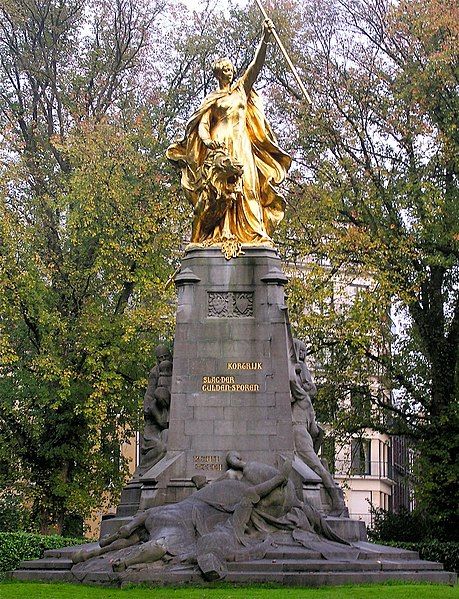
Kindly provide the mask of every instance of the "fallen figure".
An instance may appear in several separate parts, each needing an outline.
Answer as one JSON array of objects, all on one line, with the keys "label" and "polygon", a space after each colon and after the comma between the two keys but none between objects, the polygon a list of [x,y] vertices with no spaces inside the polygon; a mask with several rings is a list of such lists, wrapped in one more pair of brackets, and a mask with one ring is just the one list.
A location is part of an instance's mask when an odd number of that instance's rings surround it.
[{"label": "fallen figure", "polygon": [[281,470],[258,462],[243,462],[236,452],[230,452],[227,457],[229,468],[221,478],[210,483],[179,503],[153,507],[137,515],[114,534],[100,540],[99,546],[88,550],[83,549],[73,556],[74,563],[85,562],[108,553],[132,548],[127,554],[123,551],[121,557],[114,557],[111,563],[114,572],[118,572],[134,566],[162,561],[164,565],[185,564],[197,564],[202,575],[209,580],[223,577],[226,570],[226,562],[263,558],[268,548],[275,545],[275,532],[289,530],[297,543],[325,553],[349,549],[349,543],[334,533],[317,510],[299,501],[293,483],[289,479],[292,464],[286,461]]}]

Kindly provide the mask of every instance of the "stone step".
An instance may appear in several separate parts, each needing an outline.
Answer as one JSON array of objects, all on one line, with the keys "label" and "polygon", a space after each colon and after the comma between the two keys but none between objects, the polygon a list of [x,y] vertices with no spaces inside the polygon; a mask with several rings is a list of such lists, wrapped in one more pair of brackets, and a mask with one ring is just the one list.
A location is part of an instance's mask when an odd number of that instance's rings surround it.
[{"label": "stone step", "polygon": [[[358,543],[357,548],[361,550],[358,559],[374,561],[385,560],[396,561],[415,560],[419,561],[419,555],[417,551],[409,551],[405,549],[399,549],[395,547],[385,547],[378,545],[372,545],[376,548],[381,547],[381,550],[373,549],[369,551],[370,543]],[[290,545],[279,545],[277,548],[269,549],[266,553],[265,558],[270,560],[275,559],[318,560],[322,557],[320,551],[311,551],[307,549],[303,549]],[[44,558],[66,558],[68,559],[82,547],[89,549],[100,546],[98,543],[85,543],[87,544],[70,547],[63,547],[59,549],[49,549],[44,552]]]},{"label": "stone step", "polygon": [[399,560],[419,560],[419,552],[399,548],[380,545],[367,542],[358,542],[353,544],[355,548],[360,549],[360,559],[369,559],[373,560],[376,559]]},{"label": "stone step", "polygon": [[[319,562],[313,560],[299,564],[292,560],[273,564],[267,560],[258,560],[254,562],[242,562],[228,564],[229,570],[225,578],[227,582],[239,584],[256,583],[273,583],[289,586],[306,586],[316,587],[320,586],[364,583],[378,583],[386,581],[407,581],[454,585],[457,581],[456,573],[442,571],[442,565],[434,562],[408,562],[409,568],[402,569],[403,564],[386,562],[381,563],[365,561],[359,564],[342,562],[333,562],[325,560]],[[80,582],[100,584],[123,585],[123,578],[119,579],[117,573],[105,572],[89,572],[83,581],[78,580],[69,570],[59,569],[52,570],[32,568],[15,570],[12,574],[13,580],[59,582]],[[131,574],[129,578],[130,582],[157,584],[185,584],[191,582],[199,583],[202,579],[195,571],[186,569],[181,571],[158,572],[142,570]],[[255,570],[254,565],[258,566]]]},{"label": "stone step", "polygon": [[410,560],[402,562],[398,561],[383,560],[380,562],[382,570],[387,571],[403,570],[408,571],[440,571],[445,569],[442,563],[422,560]]},{"label": "stone step", "polygon": [[381,552],[375,551],[371,552],[365,551],[361,551],[358,558],[360,560],[368,560],[373,561],[377,560],[402,561],[406,562],[415,560],[418,561],[420,560],[418,552],[414,551],[405,551],[401,553],[395,551],[393,552]]},{"label": "stone step", "polygon": [[43,558],[45,559],[40,559],[28,561],[23,561],[19,563],[19,568],[23,570],[29,569],[50,570],[69,570],[73,567],[73,563],[71,559],[59,558]]},{"label": "stone step", "polygon": [[298,544],[295,548],[287,546],[282,545],[274,549],[270,549],[265,553],[265,558],[270,560],[275,559],[279,560],[282,559],[293,559],[308,560],[321,559],[321,553],[316,551],[312,551],[305,549],[298,548]]},{"label": "stone step", "polygon": [[[361,547],[359,543],[357,547],[360,551],[358,560],[363,560],[378,561],[382,560],[403,561],[419,560],[419,556],[418,552],[395,548],[375,549],[381,547],[376,545],[374,550],[370,550],[366,547]],[[321,559],[322,556],[320,552],[298,548],[298,545],[294,546],[286,545],[279,545],[278,547],[267,550],[265,557],[267,559],[297,559],[302,560]],[[365,543],[364,545],[370,545]]]},{"label": "stone step", "polygon": [[72,573],[68,570],[50,570],[28,569],[19,569],[12,572],[11,576],[13,580],[32,581],[61,582],[78,582]]},{"label": "stone step", "polygon": [[[265,583],[278,584],[284,586],[292,586],[314,587],[353,584],[379,583],[389,581],[422,582],[452,585],[456,584],[457,578],[455,573],[440,571],[400,571],[396,572],[378,571],[320,572],[272,572],[268,571],[252,572],[236,572],[230,571],[226,574],[225,581],[230,583],[243,585],[255,583]],[[161,573],[157,571],[139,571],[132,574],[130,578],[121,582],[121,586],[130,583],[156,585],[172,584],[179,585],[193,583],[202,583],[202,579],[195,573],[186,571]],[[103,581],[97,578],[92,579],[93,572],[85,579],[86,583]]]},{"label": "stone step", "polygon": [[379,583],[387,581],[404,581],[454,585],[457,581],[457,577],[454,573],[435,570],[437,571],[373,571],[321,572],[282,572],[277,573],[268,571],[252,572],[228,572],[225,581],[238,584],[253,583],[271,583],[289,586],[295,586],[314,587],[351,584]]},{"label": "stone step", "polygon": [[341,572],[352,571],[356,572],[367,571],[430,571],[443,570],[443,566],[441,563],[418,560],[414,560],[402,562],[382,561],[372,561],[366,560],[351,562],[327,560],[270,560],[264,559],[244,562],[236,562],[228,563],[228,570],[232,572],[276,572],[280,573],[285,572]]},{"label": "stone step", "polygon": [[268,560],[264,559],[255,561],[237,562],[228,563],[228,570],[233,571],[256,572],[260,571],[267,572],[285,572],[346,571],[348,570],[361,571],[381,570],[381,564],[377,562],[364,561],[351,563],[320,559],[310,560]]}]

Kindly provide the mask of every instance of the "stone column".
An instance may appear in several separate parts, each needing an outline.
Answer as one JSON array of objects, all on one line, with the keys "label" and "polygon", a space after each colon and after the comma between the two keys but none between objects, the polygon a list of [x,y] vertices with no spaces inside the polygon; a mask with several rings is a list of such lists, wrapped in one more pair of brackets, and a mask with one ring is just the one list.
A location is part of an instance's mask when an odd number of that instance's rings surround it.
[{"label": "stone column", "polygon": [[219,477],[226,468],[225,457],[228,451],[237,450],[245,460],[254,460],[278,466],[283,458],[293,456],[293,446],[289,378],[289,361],[283,285],[287,280],[281,269],[281,262],[275,249],[264,247],[244,248],[244,255],[227,261],[218,248],[188,250],[176,279],[178,297],[177,318],[174,348],[174,361],[167,455],[142,477],[143,485],[140,509],[181,500],[197,488],[192,477],[205,476],[208,481]]}]

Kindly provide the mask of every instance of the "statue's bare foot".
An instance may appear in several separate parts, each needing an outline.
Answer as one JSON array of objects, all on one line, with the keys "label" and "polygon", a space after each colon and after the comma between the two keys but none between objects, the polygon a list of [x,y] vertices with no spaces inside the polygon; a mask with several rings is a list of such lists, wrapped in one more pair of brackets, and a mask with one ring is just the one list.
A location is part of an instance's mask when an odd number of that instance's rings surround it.
[{"label": "statue's bare foot", "polygon": [[117,559],[112,562],[112,568],[114,572],[120,572],[126,570],[127,567],[126,564],[125,560],[121,559]]},{"label": "statue's bare foot", "polygon": [[76,564],[87,560],[90,556],[89,552],[87,550],[81,549],[80,549],[72,555],[72,560],[74,564]]}]

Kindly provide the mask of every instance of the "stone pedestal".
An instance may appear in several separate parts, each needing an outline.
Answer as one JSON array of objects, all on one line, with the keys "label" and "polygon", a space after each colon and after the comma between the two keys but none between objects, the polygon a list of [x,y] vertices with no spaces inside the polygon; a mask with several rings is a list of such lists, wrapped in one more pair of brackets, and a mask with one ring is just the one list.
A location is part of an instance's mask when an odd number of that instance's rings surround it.
[{"label": "stone pedestal", "polygon": [[[199,248],[188,250],[175,280],[178,298],[167,455],[140,477],[134,477],[125,488],[115,518],[103,519],[100,536],[113,533],[136,513],[154,506],[181,501],[204,484],[219,477],[227,467],[226,456],[230,451],[237,451],[244,461],[255,461],[279,467],[286,458],[293,459],[293,442],[289,372],[292,362],[292,340],[289,334],[283,287],[287,279],[283,273],[277,251],[268,247],[247,247],[238,259],[226,260],[218,248]],[[320,478],[296,456],[293,460],[292,477],[299,497],[324,513]]]},{"label": "stone pedestal", "polygon": [[[226,466],[226,453],[236,450],[244,460],[260,462],[257,466],[246,464],[256,478],[256,469],[265,485],[266,464],[279,467],[284,459],[294,458],[289,385],[289,366],[291,349],[283,293],[284,276],[276,252],[270,248],[247,249],[245,255],[229,262],[216,250],[194,250],[187,253],[176,281],[178,289],[178,304],[168,450],[166,456],[145,474],[133,479],[124,490],[117,517],[103,522],[102,535],[115,530],[136,511],[182,500],[206,483],[219,477]],[[74,547],[48,552],[43,559],[22,563],[14,575],[15,579],[77,582],[118,585],[129,583],[170,584],[197,583],[223,577],[230,583],[274,582],[289,585],[316,586],[405,579],[454,584],[457,576],[443,571],[440,564],[422,561],[416,553],[362,542],[365,537],[364,523],[341,518],[320,519],[321,524],[315,535],[299,521],[295,530],[279,528],[248,549],[241,544],[237,560],[230,545],[220,553],[222,538],[234,542],[239,519],[246,514],[248,494],[248,478],[245,482],[227,479],[202,489],[197,499],[168,508],[158,508],[143,524],[152,541],[169,533],[171,544],[178,534],[187,560],[190,546],[196,553],[197,564],[150,561],[140,550],[147,563],[140,568],[113,568],[118,559],[124,560],[131,550],[139,551],[139,547],[115,549],[103,556],[97,544],[82,548],[94,556],[84,563]],[[304,497],[306,505],[320,507],[320,480],[295,456],[290,481],[294,481],[298,497]],[[226,535],[214,526],[226,514]],[[316,511],[307,526],[318,527]],[[337,541],[336,534],[352,541],[351,545]],[[222,488],[229,493],[229,504],[221,494]],[[287,498],[289,481],[280,497]],[[188,517],[193,529],[191,544]],[[174,517],[171,530],[167,517]],[[219,489],[214,496],[207,491]]]},{"label": "stone pedestal", "polygon": [[283,458],[292,457],[293,447],[289,385],[289,356],[283,286],[286,281],[276,250],[266,247],[244,248],[244,254],[233,260],[226,260],[218,248],[192,249],[187,252],[176,280],[178,299],[176,330],[174,345],[174,364],[167,455],[142,477],[143,487],[140,504],[141,510],[154,505],[179,501],[196,489],[195,478],[205,476],[208,481],[218,478],[226,467],[225,456],[230,451],[238,451],[244,460],[254,460],[278,466]]},{"label": "stone pedestal", "polygon": [[[289,375],[291,340],[289,336],[283,290],[285,281],[276,252],[270,248],[246,249],[245,255],[227,262],[217,249],[187,251],[177,278],[178,303],[168,449],[166,456],[142,476],[135,477],[124,490],[116,518],[103,521],[102,535],[113,532],[139,509],[181,501],[202,485],[219,477],[226,468],[226,453],[236,450],[245,461],[259,461],[258,472],[262,474],[266,464],[279,467],[285,458],[294,458],[291,479],[307,505],[321,509],[320,480],[293,452]],[[77,582],[116,585],[131,583],[147,583],[152,585],[201,583],[223,577],[229,583],[273,582],[287,585],[316,586],[401,580],[424,581],[451,584],[456,582],[455,574],[442,571],[441,564],[421,561],[416,553],[362,542],[365,537],[364,523],[341,518],[321,519],[322,531],[315,535],[299,525],[294,531],[279,529],[250,551],[245,546],[237,561],[231,551],[219,553],[222,530],[212,530],[212,521],[199,520],[204,517],[219,518],[225,511],[218,507],[225,497],[206,495],[206,490],[224,487],[230,494],[227,516],[228,543],[247,506],[240,494],[242,481],[226,480],[204,488],[190,512],[190,502],[181,503],[182,510],[158,508],[159,522],[150,514],[149,534],[155,539],[154,526],[173,531],[170,536],[182,534],[184,543],[190,543],[189,530],[179,518],[187,514],[194,529],[195,548],[197,564],[148,562],[140,568],[114,569],[113,565],[140,547],[113,550],[100,556],[100,547],[94,543],[81,550],[95,553],[93,558],[83,563],[76,547],[46,552],[44,559],[23,563],[13,575],[15,579]],[[167,529],[167,513],[176,515],[172,529]],[[353,544],[337,543],[333,534],[349,539]],[[238,498],[239,515],[234,521],[236,506],[230,504]]]},{"label": "stone pedestal", "polygon": [[[247,247],[238,259],[226,260],[218,248],[195,248],[187,251],[175,280],[178,299],[167,455],[140,478],[134,478],[124,490],[116,517],[102,522],[102,536],[115,530],[139,509],[180,501],[196,490],[198,485],[219,477],[226,468],[225,457],[229,451],[238,451],[243,459],[279,466],[283,459],[293,457],[293,445],[289,383],[289,368],[291,345],[288,338],[283,287],[287,279],[282,271],[280,259],[275,249],[268,247]],[[300,497],[302,493],[302,478],[296,473]]]}]

